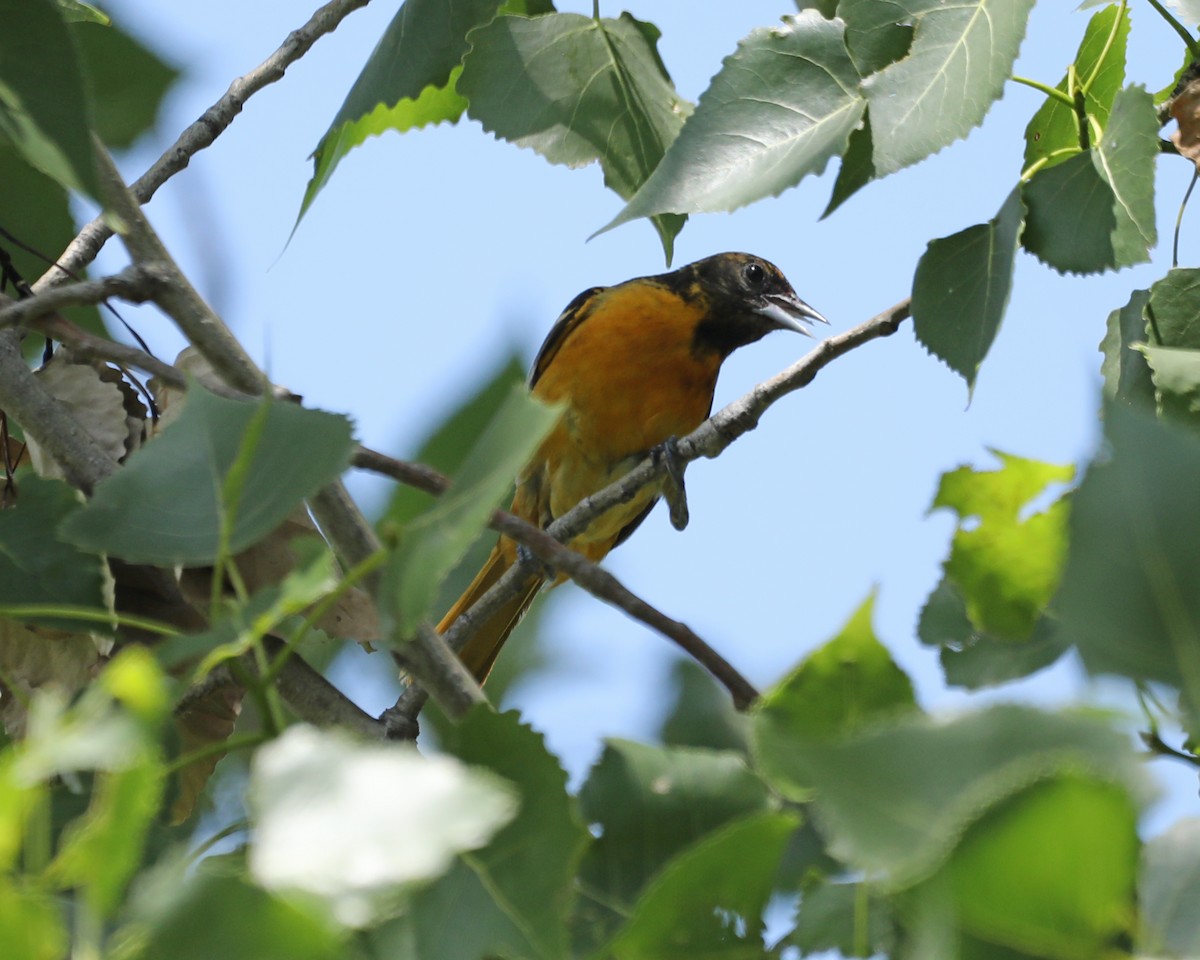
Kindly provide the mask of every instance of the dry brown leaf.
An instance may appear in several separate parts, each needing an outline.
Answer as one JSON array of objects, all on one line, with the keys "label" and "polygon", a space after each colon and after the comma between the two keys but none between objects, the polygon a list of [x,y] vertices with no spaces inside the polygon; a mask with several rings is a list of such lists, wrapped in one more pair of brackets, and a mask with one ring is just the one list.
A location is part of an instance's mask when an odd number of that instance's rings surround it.
[{"label": "dry brown leaf", "polygon": [[[234,684],[221,684],[207,691],[174,716],[174,720],[180,741],[180,755],[183,756],[228,740],[236,726],[245,692],[243,688]],[[181,824],[191,816],[201,793],[217,764],[226,755],[224,750],[196,760],[182,768],[177,777],[177,793],[171,808],[170,820],[173,825]]]},{"label": "dry brown leaf", "polygon": [[102,659],[95,640],[87,633],[70,633],[48,628],[30,626],[0,617],[0,675],[18,688],[14,690],[0,686],[0,723],[11,738],[23,735],[25,719],[25,704],[32,691],[48,687],[55,687],[69,697],[81,689],[95,676]]},{"label": "dry brown leaf", "polygon": [[1177,121],[1177,128],[1171,135],[1171,140],[1182,155],[1190,159],[1200,168],[1200,79],[1194,79],[1183,87],[1172,99],[1170,107],[1171,116]]}]

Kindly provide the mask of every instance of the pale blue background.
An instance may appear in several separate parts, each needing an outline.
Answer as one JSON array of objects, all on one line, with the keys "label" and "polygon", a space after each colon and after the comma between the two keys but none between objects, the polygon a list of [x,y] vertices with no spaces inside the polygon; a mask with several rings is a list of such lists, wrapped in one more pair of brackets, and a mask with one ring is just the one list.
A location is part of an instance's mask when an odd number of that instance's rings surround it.
[{"label": "pale blue background", "polygon": [[[320,407],[351,414],[363,443],[403,456],[488,368],[491,358],[515,345],[529,358],[559,311],[580,289],[664,269],[658,239],[644,221],[584,242],[622,206],[603,186],[599,167],[570,171],[488,136],[473,122],[375,139],[346,159],[285,249],[310,170],[308,158],[398,4],[378,0],[319,43],[280,83],[255,96],[230,129],[160,193],[147,211],[191,277],[275,378]],[[940,473],[964,463],[989,464],[988,447],[1057,462],[1085,460],[1096,442],[1103,319],[1169,268],[1170,230],[1190,173],[1185,161],[1161,160],[1159,230],[1165,234],[1153,264],[1097,279],[1062,277],[1022,254],[1008,316],[969,405],[965,384],[916,344],[910,328],[845,357],[779,406],[719,460],[696,464],[688,474],[692,523],[681,535],[659,511],[608,565],[646,599],[689,623],[760,685],[769,684],[836,631],[875,585],[877,633],[916,682],[925,707],[942,713],[967,708],[983,698],[945,690],[935,653],[915,641],[915,621],[947,550],[952,517],[926,514]],[[992,217],[1020,173],[1023,127],[1043,98],[1028,88],[1010,85],[980,131],[928,161],[867,188],[828,220],[819,222],[836,170],[734,214],[696,215],[677,241],[676,265],[725,249],[753,251],[777,262],[807,300],[844,330],[904,297],[926,243]],[[542,732],[577,780],[594,758],[604,735],[645,736],[658,719],[670,647],[643,628],[567,586],[552,597],[545,630],[563,653],[558,670],[515,691],[511,699]],[[133,178],[238,75],[260,63],[311,10],[297,0],[211,0],[204,4],[111,0],[113,14],[188,72],[168,102],[160,134],[121,163]],[[642,0],[632,11],[662,28],[661,53],[681,93],[694,101],[740,37],[792,10],[785,2],[693,3]],[[1088,18],[1056,0],[1042,0],[1033,16],[1017,72],[1054,84],[1072,57]],[[1057,704],[1098,700],[1135,713],[1125,687],[1088,683],[1069,658],[1030,681],[985,696]],[[1182,58],[1177,37],[1143,3],[1134,5],[1132,79],[1162,87]],[[741,352],[726,364],[716,398],[721,405],[793,361],[811,342],[779,334]],[[1171,798],[1146,821],[1150,832],[1195,808],[1195,776],[1181,765],[1155,761],[1150,767]],[[168,358],[182,345],[169,323],[151,311],[129,311],[143,336]],[[386,686],[359,680],[351,692],[373,713],[391,701]],[[1196,213],[1185,224],[1181,261],[1196,262]],[[382,484],[357,479],[352,486],[367,506],[380,503]],[[590,13],[590,2],[561,2],[559,9]],[[124,261],[114,248],[102,260],[111,269]],[[624,7],[604,1],[601,12],[615,17]],[[382,677],[390,665],[376,656],[373,669]]]}]

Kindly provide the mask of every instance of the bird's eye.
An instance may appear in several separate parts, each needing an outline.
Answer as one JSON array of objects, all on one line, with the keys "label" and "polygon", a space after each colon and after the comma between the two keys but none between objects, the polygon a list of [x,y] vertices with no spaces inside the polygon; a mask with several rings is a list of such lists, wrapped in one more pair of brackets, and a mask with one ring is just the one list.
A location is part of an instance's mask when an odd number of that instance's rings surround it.
[{"label": "bird's eye", "polygon": [[756,262],[749,262],[743,269],[743,276],[748,286],[755,288],[759,287],[766,281],[766,272],[763,266]]}]

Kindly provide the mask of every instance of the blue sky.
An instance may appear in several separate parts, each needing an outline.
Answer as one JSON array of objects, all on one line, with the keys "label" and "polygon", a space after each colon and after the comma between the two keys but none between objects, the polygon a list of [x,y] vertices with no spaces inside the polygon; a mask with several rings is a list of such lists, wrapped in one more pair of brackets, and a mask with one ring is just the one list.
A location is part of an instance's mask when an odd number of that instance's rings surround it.
[{"label": "blue sky", "polygon": [[[227,132],[158,194],[147,212],[194,281],[273,376],[316,406],[352,415],[363,443],[403,457],[503,351],[533,353],[561,308],[582,289],[664,269],[656,234],[643,221],[585,240],[621,208],[596,167],[571,171],[488,136],[473,122],[375,139],[346,158],[287,246],[311,167],[308,158],[398,4],[377,0],[316,45],[282,82],[256,96]],[[679,534],[659,512],[607,564],[633,589],[698,631],[760,685],[769,684],[837,630],[873,587],[878,589],[876,628],[931,710],[960,710],[981,699],[945,689],[935,655],[915,641],[916,617],[939,572],[953,526],[949,514],[926,515],[940,473],[964,463],[989,464],[988,447],[1055,462],[1083,461],[1096,441],[1101,336],[1106,315],[1169,268],[1170,230],[1190,174],[1184,161],[1159,162],[1159,249],[1153,264],[1098,278],[1062,277],[1023,254],[1006,320],[969,403],[965,384],[917,345],[910,328],[845,357],[768,413],[757,431],[688,473],[692,523]],[[869,186],[826,221],[820,221],[837,166],[778,197],[733,213],[694,216],[676,243],[676,265],[723,250],[746,250],[772,259],[839,331],[904,298],[925,243],[993,217],[1020,174],[1024,126],[1042,97],[1011,83],[980,131],[916,167]],[[513,698],[577,777],[593,759],[603,736],[643,736],[664,708],[657,699],[669,656],[667,642],[566,586],[552,595],[545,630],[564,656],[554,675],[515,690]],[[211,0],[203,5],[111,0],[112,14],[187,72],[163,114],[162,132],[121,161],[131,180],[236,77],[263,60],[310,11],[292,0]],[[630,10],[663,30],[660,51],[681,93],[695,101],[739,38],[793,9],[786,3],[697,4],[646,0]],[[1033,14],[1017,72],[1054,85],[1072,57],[1088,18],[1065,3],[1041,0]],[[1114,687],[1090,684],[1069,659],[1028,682],[987,695],[1056,704],[1096,699],[1132,711],[1133,701]],[[1181,59],[1178,40],[1144,3],[1135,3],[1130,80],[1157,89]],[[797,359],[812,342],[778,333],[732,357],[720,377],[718,406]],[[1194,793],[1194,777],[1181,767],[1156,761],[1152,768],[1173,799],[1150,823],[1177,814]],[[173,356],[182,344],[164,317],[132,309],[139,331],[161,355]],[[362,682],[353,690],[369,711],[384,707],[386,691]],[[380,483],[356,478],[352,488],[368,507],[384,493]],[[1180,262],[1196,262],[1195,217],[1185,223]],[[572,2],[557,7],[590,14],[591,3]],[[111,269],[124,260],[114,248],[101,261]],[[626,8],[601,2],[605,16]]]}]

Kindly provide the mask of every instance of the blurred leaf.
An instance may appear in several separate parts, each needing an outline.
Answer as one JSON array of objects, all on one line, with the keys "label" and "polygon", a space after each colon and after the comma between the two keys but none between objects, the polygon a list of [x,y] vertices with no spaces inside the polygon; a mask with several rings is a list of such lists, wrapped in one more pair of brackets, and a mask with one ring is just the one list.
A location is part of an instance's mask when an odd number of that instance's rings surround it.
[{"label": "blurred leaf", "polygon": [[671,666],[671,683],[674,699],[661,725],[659,736],[665,747],[693,747],[735,751],[744,755],[748,752],[748,718],[734,708],[728,692],[692,659],[676,659]]},{"label": "blurred leaf", "polygon": [[968,0],[950,5],[937,0],[898,0],[888,5],[895,23],[912,22],[914,31],[909,55],[864,79],[862,86],[871,108],[875,170],[881,175],[894,172],[929,156],[964,136],[981,123],[992,103],[1001,95],[1024,35],[1033,0]]},{"label": "blurred leaf", "polygon": [[55,0],[0,0],[0,21],[5,27],[0,33],[0,136],[6,137],[30,163],[68,189],[81,190],[97,200],[100,195],[90,130],[90,109],[75,45]]},{"label": "blurred leaf", "polygon": [[1200,350],[1181,349],[1143,345],[1142,351],[1150,368],[1159,409],[1164,416],[1180,423],[1197,426],[1197,415],[1200,411]]},{"label": "blurred leaf", "polygon": [[[0,182],[5,186],[0,192],[0,227],[16,238],[24,248],[0,235],[0,248],[9,254],[19,275],[31,283],[51,266],[54,260],[76,234],[76,227],[69,208],[68,194],[62,186],[26,162],[10,143],[0,136]],[[103,330],[96,307],[73,307],[62,311],[66,317],[90,332],[99,333]]]},{"label": "blurred leaf", "polygon": [[487,769],[517,787],[522,802],[517,816],[498,831],[487,846],[463,856],[501,907],[535,947],[539,956],[560,957],[568,953],[566,918],[574,893],[574,877],[589,838],[573,798],[566,793],[567,777],[557,759],[545,749],[544,738],[522,722],[515,711],[498,715],[484,705],[473,710],[442,746],[464,763]]},{"label": "blurred leaf", "polygon": [[874,635],[871,623],[874,594],[861,605],[838,635],[806,658],[786,679],[762,696],[753,712],[754,752],[759,766],[775,788],[792,800],[808,800],[810,783],[803,767],[803,755],[795,750],[796,742],[817,742],[847,737],[881,720],[890,719],[917,711],[912,684]]},{"label": "blurred leaf", "polygon": [[1054,465],[992,450],[1003,466],[997,471],[980,471],[966,465],[943,475],[931,509],[946,507],[958,514],[958,525],[944,572],[964,596],[968,618],[979,629],[1009,641],[1026,642],[1058,587],[1066,548],[1067,500],[1060,498],[1032,515],[1027,515],[1031,507],[1052,485],[1070,483],[1075,471],[1071,465]]},{"label": "blurred leaf", "polygon": [[[55,533],[62,521],[82,508],[78,493],[62,480],[46,479],[26,471],[21,478],[16,506],[0,511],[0,605],[35,604],[76,605],[98,611],[111,609],[104,590],[106,568],[102,558],[60,540]],[[30,621],[68,631],[80,631],[81,621],[68,618],[43,617]],[[102,629],[102,624],[87,624],[87,629]]]},{"label": "blurred leaf", "polygon": [[200,875],[190,879],[171,905],[149,924],[137,949],[131,951],[134,960],[274,960],[343,960],[346,955],[337,931],[301,904],[276,898],[236,876],[207,871],[201,868]]},{"label": "blurred leaf", "polygon": [[[1091,18],[1074,60],[1077,87],[1094,77],[1084,96],[1084,110],[1097,126],[1088,133],[1089,141],[1094,138],[1095,130],[1103,130],[1107,125],[1114,101],[1124,82],[1126,49],[1130,25],[1128,9],[1110,4]],[[1026,169],[1040,161],[1046,169],[1081,151],[1079,120],[1074,110],[1062,101],[1048,97],[1026,126],[1024,165]],[[1068,79],[1065,75],[1056,87],[1069,94]]]},{"label": "blurred leaf", "polygon": [[[233,514],[228,546],[233,554],[256,542],[282,523],[300,502],[337,477],[347,465],[353,448],[351,425],[345,417],[275,401],[244,402],[221,398],[194,384],[182,414],[156,440],[137,451],[122,468],[98,486],[91,501],[62,528],[69,541],[135,562],[160,565],[212,563],[219,550],[221,524],[232,510],[223,489],[229,476],[237,470],[244,478]],[[259,432],[250,444],[245,442],[253,429]]]},{"label": "blurred leaf", "polygon": [[55,0],[60,12],[67,23],[90,22],[104,25],[108,25],[112,22],[109,17],[96,7],[81,0]]},{"label": "blurred leaf", "polygon": [[384,572],[380,601],[385,620],[384,633],[399,641],[412,635],[417,625],[430,615],[445,577],[459,564],[513,484],[515,477],[562,414],[560,410],[539,402],[522,386],[511,390],[489,426],[454,475],[452,488],[400,531],[400,544],[391,554]]},{"label": "blurred leaf", "polygon": [[833,855],[855,868],[886,879],[889,886],[904,887],[931,874],[950,853],[966,829],[996,804],[1037,782],[1064,773],[1092,776],[1137,787],[1142,777],[1140,763],[1127,738],[1093,716],[1047,713],[1023,707],[1001,706],[943,721],[920,717],[865,732],[850,741],[823,742],[794,738],[793,747],[815,791],[815,806]]},{"label": "blurred leaf", "polygon": [[369,956],[394,960],[487,960],[498,957],[531,958],[541,956],[524,932],[498,904],[495,896],[477,873],[459,858],[444,876],[412,894],[406,913],[362,934],[373,950]]},{"label": "blurred leaf", "polygon": [[991,346],[1004,315],[1011,290],[1015,257],[1024,216],[1020,188],[1013,189],[994,219],[929,243],[917,266],[912,293],[912,312],[915,331],[920,343],[966,380],[969,391],[973,391],[978,371]]},{"label": "blurred leaf", "polygon": [[1147,340],[1147,324],[1145,312],[1150,299],[1150,290],[1134,290],[1127,305],[1110,313],[1107,321],[1106,334],[1100,346],[1103,357],[1101,368],[1106,398],[1127,405],[1143,403],[1149,408],[1154,402],[1154,388],[1145,356],[1132,346]]},{"label": "blurred leaf", "polygon": [[[562,13],[531,19],[515,16],[501,16],[470,33],[471,48],[457,88],[468,101],[468,115],[498,137],[535,150],[552,163],[578,167],[599,160],[607,186],[627,201],[647,182],[680,130],[691,107],[676,92],[657,51],[658,29],[625,13],[617,20]],[[677,216],[652,216],[669,262],[674,240],[685,220]],[[661,213],[665,211],[647,210],[633,216]]]},{"label": "blurred leaf", "polygon": [[1076,644],[1088,671],[1162,682],[1184,691],[1192,704],[1200,704],[1200,486],[1188,480],[1200,475],[1200,442],[1194,434],[1133,409],[1110,405],[1106,411],[1106,436],[1112,456],[1093,462],[1073,497],[1068,556],[1057,605],[1064,635]]},{"label": "blurred leaf", "polygon": [[860,126],[851,132],[830,199],[820,218],[824,219],[831,214],[855,193],[875,178],[869,108],[864,113]]},{"label": "blurred leaf", "polygon": [[425,758],[409,744],[361,743],[344,732],[295,725],[257,752],[252,766],[249,791],[257,828],[248,863],[252,875],[268,889],[304,891],[325,901],[343,925],[365,926],[395,911],[405,887],[437,878],[448,870],[456,853],[482,846],[517,813],[517,799],[497,778],[469,769],[447,757]]},{"label": "blurred leaf", "polygon": [[455,91],[462,58],[469,48],[466,36],[470,29],[493,18],[501,0],[405,0],[365,64],[334,119],[312,155],[315,170],[307,186],[297,221],[301,220],[315,198],[328,181],[342,158],[370,137],[393,129],[399,132],[443,121],[456,122],[466,103]]},{"label": "blurred leaf", "polygon": [[1200,311],[1200,268],[1174,268],[1151,286],[1149,304],[1144,310],[1150,328],[1143,328],[1143,338],[1157,346],[1191,349],[1200,349],[1200,324],[1196,323]]},{"label": "blurred leaf", "polygon": [[[513,352],[502,359],[476,390],[449,413],[423,441],[411,457],[412,461],[430,466],[447,475],[452,475],[460,469],[474,445],[485,432],[496,412],[513,390],[525,381],[525,363]],[[388,522],[403,526],[436,501],[432,496],[406,484],[397,484],[385,514]]]},{"label": "blurred leaf", "polygon": [[605,230],[636,218],[655,214],[729,211],[796,185],[805,175],[820,173],[830,158],[844,153],[850,136],[862,117],[865,103],[858,91],[858,74],[846,50],[841,21],[828,21],[814,10],[784,18],[782,25],[754,30],[725,61],[695,110],[648,180]]},{"label": "blurred leaf", "polygon": [[49,878],[60,888],[81,888],[92,913],[98,919],[109,919],[121,904],[126,885],[141,865],[147,831],[160,812],[164,786],[163,767],[157,760],[145,760],[120,771],[104,775],[97,780],[91,804],[85,817],[72,823],[64,833],[59,853],[49,869]]},{"label": "blurred leaf", "polygon": [[839,0],[795,0],[795,5],[798,11],[803,11],[808,9],[817,10],[821,15],[827,19],[831,19],[838,15]]},{"label": "blurred leaf", "polygon": [[657,748],[627,741],[611,740],[579,793],[585,819],[600,826],[601,834],[588,851],[579,872],[587,903],[580,919],[580,936],[597,944],[604,940],[647,884],[676,854],[735,819],[768,810],[770,801],[765,787],[736,754],[683,748]]},{"label": "blurred leaf", "polygon": [[922,607],[918,625],[918,636],[923,644],[940,648],[939,657],[947,684],[973,690],[1025,677],[1055,662],[1069,647],[1051,616],[1044,615],[1037,620],[1029,640],[1014,642],[978,629],[971,623],[962,594],[954,582],[944,576]]},{"label": "blurred leaf", "polygon": [[1154,205],[1155,163],[1159,152],[1158,124],[1151,96],[1142,87],[1132,86],[1118,93],[1102,139],[1091,149],[1048,169],[1039,170],[1022,188],[1028,216],[1022,241],[1026,249],[1059,272],[1092,273],[1144,262],[1157,241]]},{"label": "blurred leaf", "polygon": [[1139,920],[1138,953],[1150,956],[1192,957],[1200,954],[1200,910],[1195,909],[1200,900],[1200,819],[1188,818],[1177,822],[1161,835],[1150,840],[1144,848],[1138,883]]},{"label": "blurred leaf", "polygon": [[1081,960],[1109,955],[1110,945],[1131,931],[1134,910],[1134,885],[1139,843],[1136,830],[1136,809],[1125,789],[1098,776],[1094,779],[1067,770],[1002,799],[966,830],[939,877],[931,881],[949,895],[957,926],[982,942],[1036,956]]},{"label": "blurred leaf", "polygon": [[[795,928],[784,938],[787,943],[798,948],[803,956],[835,950],[844,957],[892,956],[895,947],[895,933],[891,907],[887,900],[873,895],[860,883],[824,883],[804,892],[798,911]],[[865,934],[865,942],[857,942]]]},{"label": "blurred leaf", "polygon": [[164,97],[179,76],[179,72],[138,41],[115,26],[102,26],[95,22],[80,22],[73,25],[71,31],[78,46],[94,110],[96,132],[109,146],[123,149],[130,147],[144,133],[153,128]]},{"label": "blurred leaf", "polygon": [[689,960],[701,956],[715,960],[766,956],[763,915],[773,888],[776,870],[784,848],[799,822],[793,814],[763,813],[732,822],[679,854],[641,895],[627,924],[604,951],[618,960]]},{"label": "blurred leaf", "polygon": [[0,874],[0,943],[3,943],[5,960],[59,960],[69,953],[69,941],[58,904],[43,892],[21,883],[20,879],[7,874]]}]

